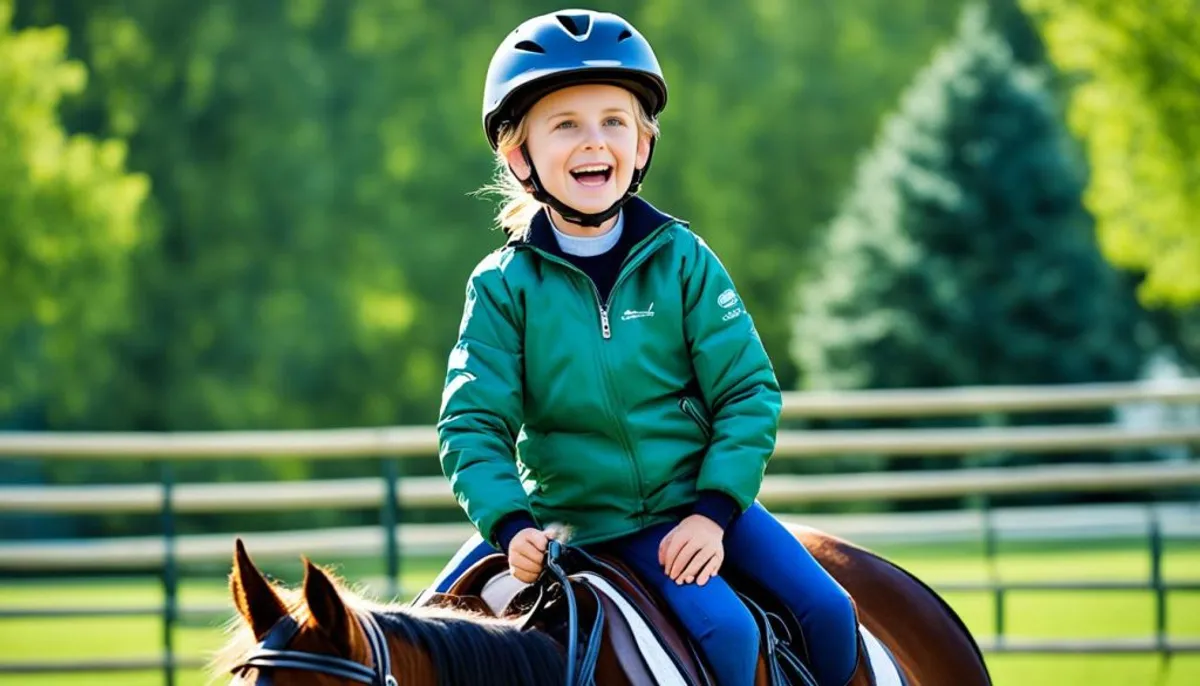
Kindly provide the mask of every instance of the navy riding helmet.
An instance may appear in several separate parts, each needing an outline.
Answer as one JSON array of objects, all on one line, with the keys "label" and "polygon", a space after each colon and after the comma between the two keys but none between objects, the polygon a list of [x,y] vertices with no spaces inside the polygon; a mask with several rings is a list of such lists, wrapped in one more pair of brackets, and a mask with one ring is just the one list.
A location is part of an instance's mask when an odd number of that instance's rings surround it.
[{"label": "navy riding helmet", "polygon": [[[606,83],[626,87],[638,98],[649,116],[656,117],[666,108],[667,86],[657,59],[649,43],[628,21],[614,14],[587,10],[562,10],[528,19],[509,34],[495,52],[488,68],[483,101],[483,126],[490,145],[495,151],[502,126],[516,124],[534,103],[549,92],[566,86],[587,83]],[[649,166],[650,157],[641,171],[635,170],[630,187],[614,205],[600,213],[586,214],[569,207],[546,192],[537,175],[526,147],[522,145],[522,152],[533,172],[526,184],[538,201],[548,204],[570,221],[587,226],[596,226],[615,215],[626,201],[637,192]],[[654,142],[652,138],[650,151],[652,157]]]}]

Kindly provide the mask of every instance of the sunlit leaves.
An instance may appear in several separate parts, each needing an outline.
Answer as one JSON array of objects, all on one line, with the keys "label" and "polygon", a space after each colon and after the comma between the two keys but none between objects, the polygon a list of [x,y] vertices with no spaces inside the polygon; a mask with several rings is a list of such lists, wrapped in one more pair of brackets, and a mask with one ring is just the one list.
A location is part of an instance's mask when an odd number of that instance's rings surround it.
[{"label": "sunlit leaves", "polygon": [[1200,303],[1200,29],[1200,3],[1195,0],[1153,0],[1131,3],[1090,0],[1021,0],[1039,18],[1051,58],[1060,69],[1079,78],[1070,98],[1069,125],[1085,140],[1093,175],[1086,196],[1087,207],[1097,216],[1099,235],[1106,254],[1116,264],[1148,273],[1140,294],[1148,304],[1183,306]]},{"label": "sunlit leaves", "polygon": [[68,134],[60,122],[59,109],[63,99],[81,93],[88,74],[79,63],[65,60],[67,33],[59,27],[13,31],[10,25],[11,2],[0,1],[0,361],[0,414],[34,403],[44,406],[55,417],[77,416],[99,400],[103,383],[114,370],[109,338],[128,325],[129,257],[142,238],[140,211],[150,188],[146,176],[126,174],[126,148],[122,142]]}]

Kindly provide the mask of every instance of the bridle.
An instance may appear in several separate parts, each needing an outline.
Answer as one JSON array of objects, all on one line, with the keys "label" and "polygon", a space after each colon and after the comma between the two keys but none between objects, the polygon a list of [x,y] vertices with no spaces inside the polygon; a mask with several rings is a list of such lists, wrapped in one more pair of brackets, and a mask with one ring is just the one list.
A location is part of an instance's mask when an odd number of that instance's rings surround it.
[{"label": "bridle", "polygon": [[[286,644],[299,632],[299,624],[289,614],[280,618],[242,662],[230,670],[242,677],[249,669],[258,669],[257,686],[274,686],[272,670],[282,668],[310,671],[350,680],[370,686],[399,686],[392,673],[386,639],[374,616],[369,612],[356,610],[355,615],[363,629],[370,647],[373,668],[357,662],[329,655],[286,649]],[[544,572],[533,614],[544,606],[550,596],[545,591],[545,578],[553,579],[561,585],[567,608],[568,632],[566,642],[567,654],[564,682],[567,686],[579,686],[593,683],[599,655],[605,612],[597,596],[596,614],[584,645],[583,655],[579,655],[575,640],[578,630],[579,619],[570,576],[563,568],[560,561],[567,551],[558,541],[551,540],[548,549]],[[577,554],[586,556],[582,551],[572,550]],[[595,596],[596,590],[586,587]]]},{"label": "bridle", "polygon": [[287,644],[299,630],[299,624],[290,615],[286,615],[276,622],[245,660],[230,671],[242,676],[250,669],[259,669],[256,686],[273,686],[272,670],[284,668],[317,672],[336,677],[347,679],[370,686],[398,686],[398,682],[391,672],[390,657],[384,633],[371,613],[355,611],[355,615],[366,635],[370,648],[373,668],[357,662],[329,655],[285,649]]}]

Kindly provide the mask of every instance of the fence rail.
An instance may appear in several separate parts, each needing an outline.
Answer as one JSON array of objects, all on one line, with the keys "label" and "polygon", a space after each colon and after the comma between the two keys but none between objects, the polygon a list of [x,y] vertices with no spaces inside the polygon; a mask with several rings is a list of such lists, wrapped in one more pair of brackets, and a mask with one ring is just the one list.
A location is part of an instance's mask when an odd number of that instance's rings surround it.
[{"label": "fence rail", "polygon": [[[345,459],[367,456],[426,457],[437,453],[436,432],[426,425],[344,429],[160,433],[0,433],[0,455],[57,458],[125,459],[145,456],[160,460],[253,456],[278,458]],[[1016,452],[1067,451],[1200,443],[1200,426],[1142,429],[1100,425],[877,430],[780,430],[775,457],[786,458],[836,456],[869,453],[893,455],[958,455],[997,450]],[[1086,384],[1045,387],[987,387],[954,389],[881,390],[829,393],[785,393],[782,413],[788,418],[897,416],[918,417],[998,411],[1019,412],[1052,409],[1084,409],[1127,402],[1200,403],[1200,379],[1156,384]]]},{"label": "fence rail", "polygon": [[882,389],[842,392],[819,392],[805,391],[784,393],[783,415],[788,418],[862,418],[951,416],[1014,412],[1030,412],[1099,409],[1134,403],[1160,403],[1179,404],[1200,402],[1200,379],[1132,383],[1101,383],[1083,384],[967,387],[924,389]]},{"label": "fence rail", "polygon": [[[139,457],[159,460],[244,457],[251,456],[280,459],[298,458],[339,460],[375,456],[426,458],[437,453],[436,432],[430,427],[387,427],[375,429],[334,429],[309,431],[190,433],[151,435],[129,434],[47,434],[12,432],[0,434],[0,455],[41,457],[46,459],[85,458],[104,460],[121,460]],[[1056,425],[1044,426],[913,429],[820,430],[779,430],[774,458],[808,458],[871,454],[895,456],[927,455],[960,456],[989,451],[1028,452],[1066,452],[1200,443],[1200,426],[1151,428],[1147,429],[1099,425]]]},{"label": "fence rail", "polygon": [[[1111,492],[1200,486],[1200,463],[1088,463],[1080,464],[830,475],[773,474],[765,477],[758,499],[768,506],[879,499],[914,500],[960,496],[1052,492]],[[190,483],[174,485],[173,504],[176,513],[264,512],[309,507],[334,508],[363,508],[383,505],[388,488],[378,477],[295,482]],[[0,512],[100,514],[157,512],[162,508],[163,484],[132,484],[128,485],[0,486]],[[454,507],[458,505],[444,477],[407,477],[395,487],[397,502],[409,507]]]},{"label": "fence rail", "polygon": [[[154,570],[163,580],[164,655],[158,658],[44,664],[0,662],[0,674],[161,668],[169,686],[178,666],[199,666],[197,659],[176,657],[171,630],[180,616],[203,608],[178,606],[178,565],[229,559],[232,534],[175,536],[176,514],[378,506],[381,526],[244,534],[259,557],[385,554],[388,584],[397,579],[399,553],[448,553],[472,532],[467,524],[401,524],[401,509],[454,504],[443,478],[398,478],[400,460],[436,455],[436,435],[432,427],[399,426],[356,429],[150,434],[108,433],[0,433],[0,456],[110,460],[150,458],[163,464],[162,484],[0,487],[0,513],[161,513],[163,536],[85,541],[46,541],[0,544],[0,571]],[[1110,537],[1121,531],[1145,537],[1151,571],[1145,582],[1119,579],[1043,582],[989,580],[935,585],[941,589],[985,591],[995,594],[995,638],[980,641],[988,652],[1200,652],[1200,640],[1169,638],[1166,633],[1165,599],[1168,592],[1200,589],[1200,580],[1165,580],[1161,572],[1164,536],[1200,537],[1200,510],[1190,504],[1163,504],[1144,507],[1132,506],[975,511],[804,518],[804,523],[856,540],[983,537],[987,559],[994,564],[998,532],[1010,524],[1029,537],[1050,536],[1048,524],[1074,527],[1073,538]],[[1013,468],[975,468],[918,473],[807,475],[770,474],[760,495],[769,504],[978,496],[985,505],[992,496],[1012,493],[1157,490],[1173,492],[1200,485],[1200,464],[1193,461],[1155,463],[1047,465]],[[785,459],[867,455],[890,456],[1082,451],[1200,444],[1200,421],[1185,425],[1133,428],[1116,425],[1083,425],[864,430],[780,430],[775,457]],[[785,393],[783,415],[788,419],[943,416],[1088,409],[1138,404],[1200,405],[1200,378],[1167,383],[862,391],[845,393]],[[1153,590],[1157,631],[1150,638],[1022,641],[1005,636],[1004,595],[1012,590],[1119,590]],[[179,460],[265,458],[344,459],[379,458],[384,478],[272,484],[175,484],[170,464]],[[144,607],[59,609],[15,608],[0,612],[0,619],[27,616],[107,616],[153,612]]]},{"label": "fence rail", "polygon": [[[1200,653],[1200,639],[1169,639],[1158,641],[1152,638],[1134,637],[1130,638],[1071,640],[1038,639],[1026,640],[1009,638],[995,639],[976,639],[984,653],[999,654],[1009,653],[1028,654],[1094,654],[1098,652],[1115,654],[1160,653]],[[50,663],[35,662],[25,663],[18,662],[5,664],[3,672],[27,675],[61,673],[119,672],[179,669],[198,669],[205,666],[206,661],[195,656],[168,661],[161,657],[148,657]]]},{"label": "fence rail", "polygon": [[[858,542],[946,542],[977,539],[984,534],[1003,536],[1009,540],[1078,540],[1121,537],[1144,537],[1152,526],[1170,538],[1200,540],[1200,508],[1184,504],[1164,504],[1156,506],[1117,505],[998,508],[984,512],[955,510],[933,512],[789,516],[780,514],[780,519],[811,527]],[[232,553],[232,533],[181,535],[168,543],[160,536],[5,543],[0,546],[0,571],[109,571],[158,569],[169,557],[179,564],[229,563]],[[376,525],[348,527],[327,527],[318,529],[239,533],[258,559],[295,559],[302,554],[317,558],[377,556],[388,535]],[[410,555],[437,556],[452,554],[475,530],[467,523],[398,524],[391,534],[396,546]]]}]

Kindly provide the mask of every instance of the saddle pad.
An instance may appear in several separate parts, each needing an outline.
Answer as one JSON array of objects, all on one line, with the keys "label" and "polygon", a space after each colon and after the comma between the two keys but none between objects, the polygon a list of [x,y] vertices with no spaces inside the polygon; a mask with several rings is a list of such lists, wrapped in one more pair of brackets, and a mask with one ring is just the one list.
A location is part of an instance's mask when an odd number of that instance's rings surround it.
[{"label": "saddle pad", "polygon": [[[631,606],[623,594],[602,577],[592,572],[581,572],[572,576],[585,579],[598,591],[605,594],[620,610],[636,640],[643,659],[658,683],[665,686],[687,686],[687,682],[651,627],[647,625],[639,612]],[[908,686],[892,659],[890,651],[864,626],[860,624],[859,629],[868,653],[868,660],[876,686]],[[495,615],[501,615],[516,595],[529,585],[516,579],[508,571],[495,576],[486,583],[480,594]]]},{"label": "saddle pad", "polygon": [[515,598],[517,594],[530,585],[518,580],[506,571],[496,575],[487,581],[480,592],[480,596],[491,610],[494,615],[501,616],[511,601]]},{"label": "saddle pad", "polygon": [[896,666],[889,650],[864,626],[860,624],[859,629],[868,653],[868,660],[874,679],[875,686],[907,686],[906,682]]},{"label": "saddle pad", "polygon": [[672,658],[661,644],[655,631],[647,625],[638,611],[630,605],[625,596],[601,576],[588,572],[581,572],[575,576],[585,578],[598,591],[607,595],[620,610],[631,631],[645,663],[659,686],[688,686],[688,682],[679,671]]}]

